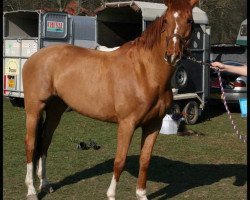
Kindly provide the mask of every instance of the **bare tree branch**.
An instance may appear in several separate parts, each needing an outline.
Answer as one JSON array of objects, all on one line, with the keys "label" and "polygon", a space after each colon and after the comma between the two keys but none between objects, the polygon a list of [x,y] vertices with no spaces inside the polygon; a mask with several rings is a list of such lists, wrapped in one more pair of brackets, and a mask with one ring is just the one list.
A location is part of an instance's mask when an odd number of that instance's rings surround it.
[{"label": "bare tree branch", "polygon": [[[211,43],[234,43],[237,36],[240,24],[243,20],[247,18],[247,0],[199,0],[199,7],[207,13],[210,25],[212,30],[211,39]],[[70,2],[75,2],[77,6],[76,14],[82,14],[83,10],[94,10],[98,7],[108,2],[127,1],[125,0],[3,0],[3,11],[25,10],[29,9],[33,10],[37,9],[52,10],[65,11],[65,9]],[[163,0],[137,0],[139,1],[143,1],[159,3],[163,3]]]}]

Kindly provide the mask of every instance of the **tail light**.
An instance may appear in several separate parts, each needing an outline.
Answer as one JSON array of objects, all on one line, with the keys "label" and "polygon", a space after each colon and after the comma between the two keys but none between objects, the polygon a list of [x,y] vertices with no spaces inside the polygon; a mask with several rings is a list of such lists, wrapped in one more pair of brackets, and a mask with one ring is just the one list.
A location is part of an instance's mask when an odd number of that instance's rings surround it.
[{"label": "tail light", "polygon": [[236,80],[234,83],[234,87],[246,87],[246,83],[244,81],[240,80]]},{"label": "tail light", "polygon": [[214,88],[220,88],[220,83],[218,78],[216,78],[212,80],[211,83],[211,87]]}]

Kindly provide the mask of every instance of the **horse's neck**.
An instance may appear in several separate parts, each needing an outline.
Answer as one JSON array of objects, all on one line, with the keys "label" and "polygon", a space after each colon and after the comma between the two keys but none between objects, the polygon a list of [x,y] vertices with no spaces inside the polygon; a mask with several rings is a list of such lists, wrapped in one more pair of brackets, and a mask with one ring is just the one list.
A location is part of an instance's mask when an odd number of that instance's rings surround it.
[{"label": "horse's neck", "polygon": [[136,42],[138,47],[148,54],[148,56],[152,57],[152,59],[160,60],[164,58],[164,56],[166,49],[166,43],[164,39],[162,38],[161,37],[160,41],[157,41],[151,45],[147,45],[145,41],[143,40],[146,38],[141,37],[143,38],[139,38]]},{"label": "horse's neck", "polygon": [[165,51],[164,53],[164,48],[160,46],[160,44],[157,45],[159,46],[153,46],[153,48],[151,49],[147,49],[139,48],[139,51],[138,49],[138,45],[134,50],[135,55],[139,58],[139,63],[143,63],[140,65],[142,66],[146,69],[147,77],[151,77],[156,82],[159,84],[169,86],[171,77],[174,71],[174,68],[168,64],[164,57]]},{"label": "horse's neck", "polygon": [[139,40],[135,40],[127,43],[122,46],[120,50],[121,50],[119,56],[123,57],[125,53],[132,50],[132,55],[134,55],[134,60],[135,58],[138,62],[143,64],[147,70],[151,73],[157,73],[161,72],[163,74],[167,74],[172,73],[172,67],[168,65],[167,61],[164,58],[165,51],[166,47],[165,45],[166,45],[163,40],[160,42],[156,44],[151,48],[145,48],[143,42]]},{"label": "horse's neck", "polygon": [[144,48],[137,52],[141,53],[140,54],[140,57],[141,59],[146,61],[145,65],[146,64],[149,63],[155,66],[153,67],[158,70],[161,70],[167,66],[165,65],[168,65],[165,59],[164,60],[165,48],[159,42],[159,44],[155,44],[152,48],[148,48],[144,49]]}]

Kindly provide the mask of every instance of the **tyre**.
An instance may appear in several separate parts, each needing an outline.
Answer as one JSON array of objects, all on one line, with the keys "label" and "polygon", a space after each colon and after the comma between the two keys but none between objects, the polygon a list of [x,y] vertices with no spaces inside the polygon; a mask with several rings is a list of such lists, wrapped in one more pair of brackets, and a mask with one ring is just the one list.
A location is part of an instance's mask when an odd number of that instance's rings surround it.
[{"label": "tyre", "polygon": [[196,123],[198,119],[199,115],[199,110],[198,103],[195,101],[192,100],[188,102],[185,106],[183,110],[184,115],[186,123],[187,124],[192,125]]},{"label": "tyre", "polygon": [[183,66],[179,66],[174,73],[174,74],[171,80],[171,84],[172,88],[175,88],[179,89],[184,87],[188,84],[187,83],[188,78],[187,73],[184,67]]}]

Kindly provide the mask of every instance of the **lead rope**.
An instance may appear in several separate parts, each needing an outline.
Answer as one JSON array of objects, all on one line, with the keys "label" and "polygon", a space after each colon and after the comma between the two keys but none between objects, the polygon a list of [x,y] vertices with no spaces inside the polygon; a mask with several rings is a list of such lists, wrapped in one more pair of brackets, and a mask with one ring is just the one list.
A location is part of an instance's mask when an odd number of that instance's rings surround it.
[{"label": "lead rope", "polygon": [[232,123],[233,128],[236,132],[237,137],[245,143],[247,143],[247,137],[240,134],[238,129],[235,123],[232,118],[231,112],[230,112],[226,101],[224,89],[222,83],[221,75],[219,70],[217,70],[218,78],[219,78],[220,88],[222,93],[222,97],[224,105],[230,120],[231,120],[231,125]]},{"label": "lead rope", "polygon": [[[219,79],[220,87],[222,95],[223,102],[228,115],[234,130],[236,131],[236,134],[239,139],[245,143],[247,143],[247,137],[240,134],[238,129],[235,123],[232,118],[231,112],[230,112],[226,101],[224,89],[222,83],[221,75],[219,70],[217,70],[218,77]],[[187,49],[188,56],[186,58],[194,62],[198,63],[202,65],[206,65],[210,67],[210,63],[205,63],[202,61],[198,61],[193,55],[192,57],[191,51]]]}]

